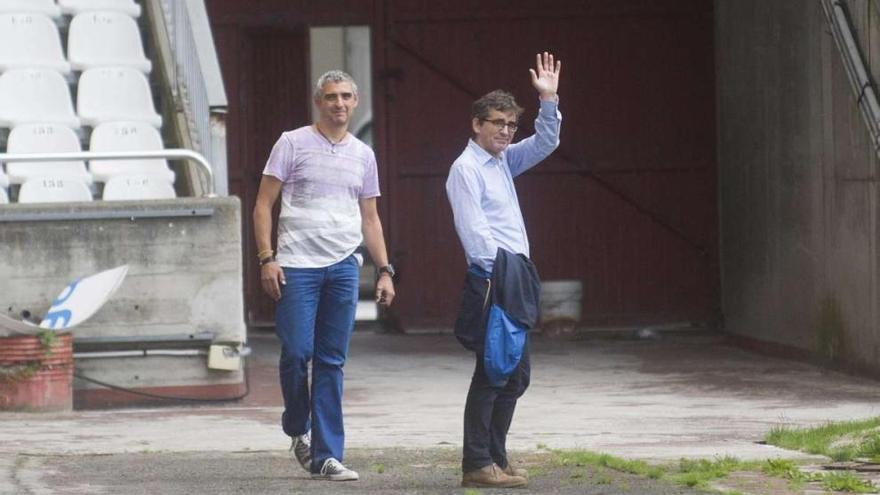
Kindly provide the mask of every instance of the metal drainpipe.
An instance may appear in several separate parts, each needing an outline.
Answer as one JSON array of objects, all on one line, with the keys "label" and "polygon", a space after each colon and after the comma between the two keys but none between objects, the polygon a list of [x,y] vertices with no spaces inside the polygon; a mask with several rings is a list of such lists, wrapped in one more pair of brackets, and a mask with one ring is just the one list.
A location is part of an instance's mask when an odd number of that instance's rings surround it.
[{"label": "metal drainpipe", "polygon": [[828,23],[831,29],[835,42],[841,53],[852,88],[857,98],[857,102],[874,144],[875,153],[880,159],[880,105],[877,98],[875,87],[869,73],[866,69],[858,43],[853,34],[848,14],[845,0],[820,0]]}]

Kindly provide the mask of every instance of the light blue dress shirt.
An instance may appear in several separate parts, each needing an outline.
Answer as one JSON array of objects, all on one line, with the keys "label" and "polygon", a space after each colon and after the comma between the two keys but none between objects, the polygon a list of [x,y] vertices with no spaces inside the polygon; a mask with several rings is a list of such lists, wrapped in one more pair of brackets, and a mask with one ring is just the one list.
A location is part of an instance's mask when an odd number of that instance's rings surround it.
[{"label": "light blue dress shirt", "polygon": [[529,256],[529,243],[513,179],[537,164],[555,150],[559,144],[559,134],[562,118],[556,101],[542,101],[535,123],[535,134],[509,146],[497,159],[472,140],[452,165],[446,184],[447,195],[453,211],[455,227],[464,249],[468,264],[475,264],[491,273],[498,247]]}]

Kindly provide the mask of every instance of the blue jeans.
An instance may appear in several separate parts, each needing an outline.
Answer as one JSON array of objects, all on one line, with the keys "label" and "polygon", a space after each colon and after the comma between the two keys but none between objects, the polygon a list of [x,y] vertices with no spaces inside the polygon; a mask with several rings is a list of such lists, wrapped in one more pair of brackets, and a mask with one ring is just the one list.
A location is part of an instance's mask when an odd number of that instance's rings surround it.
[{"label": "blue jeans", "polygon": [[[335,264],[321,268],[283,268],[286,284],[282,286],[276,312],[276,332],[282,344],[279,372],[284,403],[282,426],[285,433],[292,437],[312,431],[312,472],[317,472],[325,460],[331,457],[343,461],[344,433],[342,412],[343,370],[353,326],[358,295],[358,262],[353,255]],[[308,361],[312,359],[312,383],[309,391]]]}]

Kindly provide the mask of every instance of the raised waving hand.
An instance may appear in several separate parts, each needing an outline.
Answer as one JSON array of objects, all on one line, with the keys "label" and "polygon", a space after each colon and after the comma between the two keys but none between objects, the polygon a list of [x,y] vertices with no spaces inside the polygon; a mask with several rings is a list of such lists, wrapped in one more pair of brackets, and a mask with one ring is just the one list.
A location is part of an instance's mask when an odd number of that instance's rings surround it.
[{"label": "raised waving hand", "polygon": [[552,53],[544,52],[536,55],[536,69],[529,69],[531,76],[533,86],[538,92],[541,99],[556,99],[559,77],[561,70],[561,60],[554,61],[554,57]]}]

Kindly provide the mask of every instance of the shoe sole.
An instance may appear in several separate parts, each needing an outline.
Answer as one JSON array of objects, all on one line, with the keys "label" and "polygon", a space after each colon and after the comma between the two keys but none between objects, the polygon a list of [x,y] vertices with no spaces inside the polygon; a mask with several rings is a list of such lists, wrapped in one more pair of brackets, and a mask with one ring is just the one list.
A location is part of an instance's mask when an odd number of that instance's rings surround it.
[{"label": "shoe sole", "polygon": [[463,482],[461,483],[461,487],[466,488],[519,488],[528,486],[528,481],[521,482],[503,483],[491,483],[469,482]]},{"label": "shoe sole", "polygon": [[359,475],[328,475],[330,476],[318,474],[313,473],[311,477],[313,480],[334,481],[359,481]]}]

